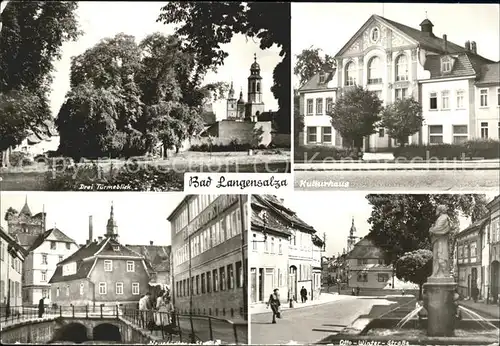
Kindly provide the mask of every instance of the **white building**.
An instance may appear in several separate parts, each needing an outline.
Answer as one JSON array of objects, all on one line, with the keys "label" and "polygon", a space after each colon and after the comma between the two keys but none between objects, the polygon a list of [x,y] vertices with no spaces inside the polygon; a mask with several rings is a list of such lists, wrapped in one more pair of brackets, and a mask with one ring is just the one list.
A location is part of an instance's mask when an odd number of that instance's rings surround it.
[{"label": "white building", "polygon": [[28,305],[37,304],[42,297],[46,298],[45,303],[50,304],[51,302],[49,281],[57,268],[57,264],[78,250],[79,248],[75,241],[67,236],[57,228],[53,228],[39,235],[28,250],[29,253],[25,261],[23,273],[24,278],[23,285],[23,303]]},{"label": "white building", "polygon": [[37,129],[31,130],[29,134],[19,145],[15,147],[12,151],[20,151],[25,153],[33,157],[44,154],[49,151],[55,151],[58,149],[60,141],[60,137],[54,126],[51,121],[46,121],[43,125],[38,127]]},{"label": "white building", "polygon": [[[413,144],[440,143],[456,143],[467,139],[485,137],[480,134],[483,125],[488,127],[488,138],[498,138],[498,133],[489,135],[498,124],[498,107],[493,99],[494,93],[498,93],[499,79],[498,64],[478,55],[475,43],[468,43],[465,48],[448,41],[445,34],[443,38],[436,37],[433,33],[433,25],[427,18],[420,24],[421,31],[373,14],[336,55],[336,67],[319,73],[299,89],[301,114],[304,119],[304,145],[332,145],[338,147],[344,145],[338,133],[331,125],[330,118],[325,112],[340,93],[355,85],[360,85],[376,93],[386,106],[397,99],[411,96],[422,104],[425,121],[420,132],[410,137],[408,143]],[[394,139],[389,138],[384,128],[379,128],[378,132],[365,138],[364,143],[365,150],[371,151],[383,150],[397,145]]]}]

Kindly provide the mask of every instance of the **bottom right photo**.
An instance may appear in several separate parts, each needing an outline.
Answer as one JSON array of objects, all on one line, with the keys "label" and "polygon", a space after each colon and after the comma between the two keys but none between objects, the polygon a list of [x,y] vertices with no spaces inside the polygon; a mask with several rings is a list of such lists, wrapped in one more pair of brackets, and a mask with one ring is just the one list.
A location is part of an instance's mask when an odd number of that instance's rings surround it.
[{"label": "bottom right photo", "polygon": [[281,195],[251,195],[251,230],[248,238],[250,338],[251,344],[407,345],[498,345],[500,316],[500,196],[487,194],[369,194],[358,192],[297,192]]}]

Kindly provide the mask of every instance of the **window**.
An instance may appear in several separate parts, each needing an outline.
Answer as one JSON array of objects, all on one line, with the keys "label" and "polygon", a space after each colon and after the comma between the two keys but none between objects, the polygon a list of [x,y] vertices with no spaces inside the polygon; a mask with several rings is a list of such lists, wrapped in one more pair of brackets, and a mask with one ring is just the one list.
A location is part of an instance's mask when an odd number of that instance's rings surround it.
[{"label": "window", "polygon": [[384,273],[379,273],[378,276],[378,282],[387,282],[389,279],[389,275]]},{"label": "window", "polygon": [[199,295],[200,293],[200,279],[199,275],[196,275],[196,290],[195,294]]},{"label": "window", "polygon": [[447,57],[444,57],[442,61],[442,70],[444,73],[452,71],[451,70],[451,59]]},{"label": "window", "polygon": [[367,259],[357,259],[357,264],[359,265],[363,265],[368,263]]},{"label": "window", "polygon": [[480,106],[483,107],[487,107],[488,105],[488,89],[481,89],[480,92]]},{"label": "window", "polygon": [[55,241],[51,241],[50,244],[50,248],[51,250],[55,250],[56,248],[56,243]]},{"label": "window", "polygon": [[456,108],[459,109],[463,109],[464,107],[464,98],[465,92],[462,90],[458,90],[456,94]]},{"label": "window", "polygon": [[471,242],[470,249],[470,256],[472,257],[476,257],[477,255],[477,245],[474,241],[472,244]]},{"label": "window", "polygon": [[323,99],[321,98],[317,98],[316,101],[316,115],[322,115],[323,113]]},{"label": "window", "polygon": [[214,269],[212,273],[213,275],[213,283],[212,288],[213,286],[213,291],[216,292],[219,290],[219,286],[218,273],[217,269]]},{"label": "window", "polygon": [[319,83],[321,84],[325,83],[325,78],[326,76],[324,72],[320,72],[319,77]]},{"label": "window", "polygon": [[331,143],[332,141],[332,128],[330,127],[322,127],[322,142],[325,143]]},{"label": "window", "polygon": [[210,293],[212,290],[212,281],[211,272],[207,272],[206,274],[207,280],[207,293]]},{"label": "window", "polygon": [[42,271],[41,274],[41,280],[42,282],[46,282],[47,280],[47,271]]},{"label": "window", "polygon": [[278,248],[279,246],[278,252],[281,256],[282,252],[282,241],[280,238],[279,241]]},{"label": "window", "polygon": [[47,254],[42,254],[42,264],[47,264]]},{"label": "window", "polygon": [[239,288],[243,287],[243,279],[244,281],[243,274],[243,270],[242,263],[243,262],[239,261],[237,262],[236,263],[236,286]]},{"label": "window", "polygon": [[269,252],[269,242],[267,237],[264,241],[264,252],[267,253]]},{"label": "window", "polygon": [[446,110],[450,108],[449,105],[449,91],[442,91],[441,94],[442,102],[442,106],[441,108]]},{"label": "window", "polygon": [[373,57],[369,60],[368,65],[368,84],[381,84],[382,82],[382,75],[381,62],[379,57]]},{"label": "window", "polygon": [[139,283],[132,283],[132,294],[135,295],[139,295]]},{"label": "window", "polygon": [[253,251],[257,251],[257,247],[256,234],[253,234],[253,236],[252,247]]},{"label": "window", "polygon": [[206,292],[206,288],[205,273],[204,273],[202,274],[201,275],[201,293],[204,294]]},{"label": "window", "polygon": [[380,138],[386,137],[385,136],[385,130],[384,128],[380,128],[378,131],[378,134]]},{"label": "window", "polygon": [[367,273],[359,273],[357,277],[357,281],[360,282],[366,282],[368,281],[367,277]]},{"label": "window", "polygon": [[307,127],[307,139],[308,143],[316,143],[317,141],[317,131],[316,127]]},{"label": "window", "polygon": [[407,81],[408,79],[408,61],[406,55],[399,55],[396,59],[395,63],[396,67],[396,71],[395,76],[396,74],[396,81]]},{"label": "window", "polygon": [[112,260],[104,260],[104,271],[107,272],[111,272],[112,270]]},{"label": "window", "polygon": [[307,99],[307,115],[312,115],[313,113],[313,99]]},{"label": "window", "polygon": [[117,295],[123,295],[123,284],[124,286],[123,282],[116,282],[115,287],[115,291]]},{"label": "window", "polygon": [[443,142],[443,126],[441,125],[430,125],[428,126],[429,132],[429,143],[432,144],[442,144]]},{"label": "window", "polygon": [[480,128],[481,134],[481,138],[484,139],[488,139],[489,135],[488,130],[488,122],[481,122],[481,130]]},{"label": "window", "polygon": [[135,262],[133,261],[127,261],[127,272],[134,272],[135,270]]},{"label": "window", "polygon": [[80,295],[83,295],[84,293],[84,283],[80,283],[80,290],[79,288]]},{"label": "window", "polygon": [[228,265],[227,266],[227,288],[229,289],[233,289],[234,287],[234,275],[233,266],[234,265],[230,264]]},{"label": "window", "polygon": [[373,43],[376,43],[378,40],[380,36],[379,29],[377,28],[373,28],[371,32],[371,34],[370,38]]},{"label": "window", "polygon": [[466,125],[453,125],[452,130],[453,128],[453,142],[454,144],[458,144],[466,142],[468,138],[468,126]]},{"label": "window", "polygon": [[107,293],[107,283],[103,282],[100,282],[98,286],[99,294],[104,295]]},{"label": "window", "polygon": [[60,289],[58,286],[56,289],[56,296],[59,297],[60,293]]},{"label": "window", "polygon": [[406,98],[408,93],[408,88],[397,88],[399,89],[395,89],[395,96],[396,100],[400,100]]},{"label": "window", "polygon": [[436,92],[432,92],[430,93],[429,102],[430,102],[429,109],[432,110],[437,110],[437,94]]},{"label": "window", "polygon": [[[330,98],[326,98],[326,112],[329,113],[332,111],[333,107],[333,98],[329,97]],[[499,95],[499,99],[500,101],[500,97]]]},{"label": "window", "polygon": [[356,84],[356,79],[355,75],[356,71],[355,70],[355,66],[353,62],[351,62],[346,65],[345,80],[345,85],[348,86],[352,86]]},{"label": "window", "polygon": [[66,243],[66,249],[69,250],[71,245],[70,243]]}]

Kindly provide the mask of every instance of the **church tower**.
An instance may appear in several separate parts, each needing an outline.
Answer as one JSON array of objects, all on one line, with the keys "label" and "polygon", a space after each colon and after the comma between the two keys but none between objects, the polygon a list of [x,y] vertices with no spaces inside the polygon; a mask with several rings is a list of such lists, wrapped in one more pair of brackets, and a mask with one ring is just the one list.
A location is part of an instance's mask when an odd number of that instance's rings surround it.
[{"label": "church tower", "polygon": [[357,236],[355,236],[356,230],[356,228],[354,224],[354,218],[352,218],[352,224],[349,232],[349,236],[347,242],[347,253],[348,253],[353,249],[356,242]]},{"label": "church tower", "polygon": [[111,205],[110,216],[110,218],[108,220],[106,233],[106,237],[109,238],[116,239],[118,236],[118,227],[115,220],[114,219],[114,211],[113,202]]},{"label": "church tower", "polygon": [[262,97],[262,78],[260,75],[260,66],[257,62],[256,54],[254,54],[254,62],[250,68],[250,75],[248,78],[248,100],[246,106],[246,115],[245,113],[246,120],[249,120],[255,122],[258,120],[258,116],[264,112],[264,105]]},{"label": "church tower", "polygon": [[243,97],[243,93],[242,88],[240,91],[239,98],[237,102],[237,116],[238,120],[243,121],[245,118],[245,102]]},{"label": "church tower", "polygon": [[237,101],[235,97],[235,92],[233,86],[233,82],[231,82],[231,84],[229,92],[228,91],[227,106],[226,119],[231,120],[235,120],[237,117]]}]

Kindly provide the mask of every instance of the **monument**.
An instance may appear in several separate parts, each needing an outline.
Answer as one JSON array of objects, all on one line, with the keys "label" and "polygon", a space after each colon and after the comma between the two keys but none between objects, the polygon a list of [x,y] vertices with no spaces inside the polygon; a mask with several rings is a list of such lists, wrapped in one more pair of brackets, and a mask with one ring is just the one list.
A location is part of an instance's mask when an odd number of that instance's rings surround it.
[{"label": "monument", "polygon": [[428,314],[427,331],[428,336],[453,336],[456,314],[456,307],[454,301],[454,296],[456,285],[450,271],[449,247],[448,243],[451,229],[450,222],[447,212],[447,207],[443,205],[439,205],[436,210],[437,220],[429,230],[433,251],[433,269],[432,274],[424,285],[424,306]]}]

